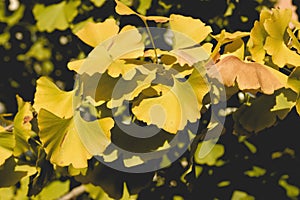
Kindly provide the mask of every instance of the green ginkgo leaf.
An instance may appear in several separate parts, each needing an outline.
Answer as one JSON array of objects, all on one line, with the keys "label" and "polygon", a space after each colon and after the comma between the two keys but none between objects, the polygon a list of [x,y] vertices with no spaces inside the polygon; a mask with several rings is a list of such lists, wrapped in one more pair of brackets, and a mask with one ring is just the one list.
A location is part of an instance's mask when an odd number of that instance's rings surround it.
[{"label": "green ginkgo leaf", "polygon": [[63,196],[63,195],[68,193],[70,185],[70,181],[68,180],[63,182],[58,180],[50,183],[45,187],[44,187],[40,193],[33,198],[33,200],[50,199],[58,199]]},{"label": "green ginkgo leaf", "polygon": [[83,168],[87,167],[87,160],[91,158],[92,156],[86,149],[82,143],[77,132],[76,128],[74,124],[73,118],[63,119],[57,116],[46,110],[41,109],[38,116],[39,127],[40,131],[39,135],[43,145],[47,154],[47,158],[50,162],[59,166],[67,166],[71,164],[76,168]]},{"label": "green ginkgo leaf", "polygon": [[15,145],[15,141],[14,136],[12,132],[5,131],[3,127],[0,126],[0,166],[4,164],[5,160],[10,157],[13,153],[13,150]]},{"label": "green ginkgo leaf", "polygon": [[[73,114],[73,110],[72,103],[73,99],[74,91],[66,92],[59,89],[49,78],[45,77],[42,77],[37,80],[36,92],[35,94],[33,108],[38,112],[43,108],[53,113],[59,117],[64,118],[69,118],[74,115]],[[57,106],[57,105],[59,101],[60,106]]]},{"label": "green ginkgo leaf", "polygon": [[77,7],[81,4],[81,1],[77,0],[79,1],[62,1],[59,3],[47,6],[45,6],[42,4],[36,4],[33,9],[33,14],[36,20],[37,20],[37,24],[36,24],[39,31],[44,31],[51,32],[55,30],[56,29],[60,30],[64,30],[68,28],[70,24],[77,15],[78,13]]},{"label": "green ginkgo leaf", "polygon": [[[39,127],[40,131],[39,135],[44,147],[50,162],[59,166],[67,166],[71,165],[75,168],[87,168],[87,160],[91,158],[92,154],[95,155],[102,153],[109,144],[110,142],[110,130],[113,126],[114,122],[111,118],[105,118],[92,122],[86,122],[81,118],[79,113],[76,113],[75,116],[67,119],[59,117],[46,110],[41,109],[38,116]],[[94,130],[95,135],[91,135],[92,131],[88,128],[94,128],[95,122],[99,128]],[[102,132],[97,132],[97,130]]]},{"label": "green ginkgo leaf", "polygon": [[273,9],[272,12],[273,12],[270,18],[266,19],[264,23],[264,27],[269,36],[267,36],[264,47],[268,54],[272,56],[272,59],[273,63],[280,67],[284,67],[284,65],[289,64],[296,66],[299,66],[300,62],[300,55],[288,48],[284,40],[284,36],[291,20],[292,12],[291,10],[287,9],[281,10],[277,9]]},{"label": "green ginkgo leaf", "polygon": [[17,97],[18,107],[18,111],[14,119],[14,127],[13,132],[15,137],[16,143],[14,150],[14,156],[18,156],[23,153],[31,149],[28,143],[28,139],[35,134],[31,129],[32,126],[30,122],[32,120],[33,116],[31,105],[29,102],[24,102],[22,98],[18,96]]},{"label": "green ginkgo leaf", "polygon": [[[297,96],[297,94],[291,90],[283,88],[274,92],[274,94],[270,95],[263,95],[257,98],[250,101],[250,105],[243,105],[233,114],[233,118],[235,122],[235,132],[239,134],[257,133],[263,130],[272,126],[276,123],[278,119],[283,120],[294,106]],[[283,109],[277,109],[279,108],[285,108]]]}]

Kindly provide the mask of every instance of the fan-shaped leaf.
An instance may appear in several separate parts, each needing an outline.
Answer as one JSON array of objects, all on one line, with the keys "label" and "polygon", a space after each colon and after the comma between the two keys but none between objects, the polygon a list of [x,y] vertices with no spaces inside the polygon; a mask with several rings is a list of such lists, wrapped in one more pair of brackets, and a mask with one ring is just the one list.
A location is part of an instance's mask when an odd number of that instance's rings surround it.
[{"label": "fan-shaped leaf", "polygon": [[204,96],[208,91],[208,87],[205,80],[197,70],[194,71],[187,81],[183,82],[174,79],[174,84],[172,88],[164,93],[160,96],[155,98],[151,98],[142,100],[140,104],[134,107],[132,110],[134,114],[138,119],[143,121],[148,124],[153,124],[171,133],[175,134],[178,130],[182,130],[186,126],[187,122],[196,122],[196,120],[200,118],[200,110],[202,106],[202,100]]},{"label": "fan-shaped leaf", "polygon": [[[36,93],[35,94],[33,107],[38,113],[42,107],[43,108],[53,113],[59,117],[64,118],[69,118],[74,115],[73,114],[72,99],[73,99],[74,91],[66,92],[61,90],[52,82],[51,82],[49,78],[45,77],[40,77],[37,81]],[[58,102],[60,106],[56,106],[58,105]]]},{"label": "fan-shaped leaf", "polygon": [[208,71],[209,75],[214,78],[218,78],[218,74],[219,72],[223,80],[220,80],[223,84],[229,87],[234,86],[236,82],[240,90],[250,90],[255,92],[259,91],[268,94],[272,94],[276,90],[285,86],[287,81],[287,76],[272,68],[258,63],[248,62],[243,62],[238,58],[234,56],[228,56],[220,60],[216,65],[217,70],[213,69]]},{"label": "fan-shaped leaf", "polygon": [[272,60],[277,66],[282,67],[286,64],[290,64],[295,66],[299,66],[300,62],[300,55],[299,55],[294,51],[290,50],[286,45],[284,41],[284,35],[288,26],[291,19],[292,14],[291,10],[285,9],[286,10],[272,9],[273,13],[272,13],[271,17],[265,20],[264,25],[266,31],[269,35],[266,39],[266,41],[264,47],[268,54],[272,56]]},{"label": "fan-shaped leaf", "polygon": [[15,141],[13,133],[3,130],[3,127],[0,126],[0,160],[0,166],[4,164],[5,160],[10,157],[13,153],[13,152],[15,145]]},{"label": "fan-shaped leaf", "polygon": [[[195,19],[193,18],[175,14],[171,14],[170,17],[170,27],[174,32],[174,43],[173,47],[174,49],[185,48],[193,46],[196,44],[198,44],[204,40],[212,31],[211,27],[210,26],[206,26],[200,19]],[[187,29],[187,23],[189,27]]]},{"label": "fan-shaped leaf", "polygon": [[65,1],[61,1],[60,3],[47,6],[45,6],[42,4],[36,4],[33,9],[33,14],[35,18],[37,21],[37,28],[41,31],[53,32],[55,29],[62,30],[63,30],[67,29],[72,21],[78,13],[77,8],[80,5],[81,1],[71,1],[67,2]]},{"label": "fan-shaped leaf", "polygon": [[87,22],[83,28],[79,30],[76,34],[79,38],[87,44],[93,47],[95,47],[99,44],[107,39],[116,35],[119,31],[119,27],[114,19],[106,19],[104,22],[100,23]]}]

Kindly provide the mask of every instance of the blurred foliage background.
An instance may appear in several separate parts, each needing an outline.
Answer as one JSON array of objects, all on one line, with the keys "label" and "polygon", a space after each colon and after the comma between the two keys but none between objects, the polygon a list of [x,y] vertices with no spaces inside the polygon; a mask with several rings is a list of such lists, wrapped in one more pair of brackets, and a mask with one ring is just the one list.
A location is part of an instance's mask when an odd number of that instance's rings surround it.
[{"label": "blurred foliage background", "polygon": [[[139,26],[143,26],[142,21],[133,16],[119,17],[114,10],[115,4],[113,0],[73,0],[68,1],[54,0],[50,1],[38,0],[0,0],[0,113],[16,113],[17,109],[15,95],[18,94],[28,101],[32,102],[37,78],[43,75],[51,77],[61,89],[71,90],[73,86],[74,73],[68,70],[66,66],[71,59],[84,57],[91,49],[77,38],[73,33],[81,27],[86,20],[101,21],[112,16],[120,21],[120,25],[130,23]],[[300,129],[299,119],[296,117],[297,113],[293,110],[284,121],[277,126],[268,129],[246,141],[231,134],[232,130],[232,118],[228,118],[225,125],[225,133],[220,139],[219,143],[224,145],[225,151],[221,158],[227,164],[219,167],[215,162],[211,165],[200,165],[197,169],[193,169],[197,174],[188,174],[183,182],[180,177],[187,171],[184,161],[185,156],[169,168],[161,170],[157,173],[155,180],[151,182],[147,174],[137,176],[127,175],[128,180],[135,180],[135,184],[129,190],[142,185],[148,185],[139,193],[139,199],[194,199],[198,197],[205,199],[228,199],[235,195],[237,199],[299,199],[300,175],[299,171],[300,163],[299,157],[300,149],[296,139]],[[275,0],[137,0],[122,0],[128,5],[143,14],[168,16],[172,13],[185,15],[200,19],[212,26],[215,34],[224,28],[229,32],[238,31],[249,31],[253,26],[254,21],[259,18],[259,12],[265,7],[270,8],[275,5]],[[48,29],[38,26],[37,20],[39,16],[33,13],[38,3],[47,6],[64,4],[63,2],[73,4],[68,13],[64,13],[68,24],[58,29],[49,25]],[[122,173],[109,169],[104,169],[108,172],[92,178],[92,182],[102,187],[116,197],[120,196],[118,188],[121,184],[121,180],[116,177],[124,177]],[[292,1],[297,7],[297,13],[300,14],[300,4],[298,0]],[[237,104],[238,99],[231,99],[227,104],[232,105]],[[73,188],[78,183],[74,179]],[[54,17],[59,14],[54,12]],[[185,185],[184,181],[190,183]],[[84,195],[80,198],[84,199]]]}]

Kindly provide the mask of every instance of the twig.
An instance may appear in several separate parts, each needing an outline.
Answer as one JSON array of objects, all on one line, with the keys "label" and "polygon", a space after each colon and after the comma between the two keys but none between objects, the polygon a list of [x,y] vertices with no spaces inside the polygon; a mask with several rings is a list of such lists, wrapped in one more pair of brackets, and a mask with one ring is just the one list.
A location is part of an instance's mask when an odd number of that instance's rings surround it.
[{"label": "twig", "polygon": [[80,185],[80,186],[74,188],[68,193],[58,199],[59,200],[67,200],[76,199],[74,198],[80,195],[85,192],[85,188],[84,185]]}]

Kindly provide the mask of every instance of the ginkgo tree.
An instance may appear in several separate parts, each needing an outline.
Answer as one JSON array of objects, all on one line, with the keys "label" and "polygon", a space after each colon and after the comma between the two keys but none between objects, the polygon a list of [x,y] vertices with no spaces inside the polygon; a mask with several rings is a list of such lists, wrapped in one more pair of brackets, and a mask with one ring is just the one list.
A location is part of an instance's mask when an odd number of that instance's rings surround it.
[{"label": "ginkgo tree", "polygon": [[[171,166],[178,158],[184,166],[184,171],[180,176],[180,182],[188,187],[192,184],[191,177],[199,178],[207,166],[216,168],[228,165],[228,161],[222,157],[225,153],[224,145],[216,143],[222,133],[224,124],[222,117],[231,117],[233,121],[232,132],[238,136],[238,142],[244,144],[253,154],[257,150],[246,139],[275,125],[288,116],[294,107],[300,116],[300,67],[299,21],[292,20],[292,11],[288,9],[263,10],[250,32],[237,31],[232,33],[223,30],[218,34],[214,34],[212,28],[201,20],[192,17],[175,14],[168,16],[146,16],[141,6],[136,12],[121,1],[115,0],[115,12],[122,17],[132,15],[144,22],[145,28],[136,27],[132,24],[120,26],[116,18],[108,18],[99,23],[89,19],[73,29],[74,34],[91,49],[87,56],[71,60],[66,67],[76,73],[73,90],[65,91],[59,88],[49,77],[43,76],[37,80],[33,104],[17,96],[18,111],[13,120],[7,119],[7,115],[0,116],[4,124],[0,126],[0,198],[15,199],[27,196],[32,199],[69,199],[85,195],[92,199],[136,199],[140,191],[150,183],[156,181],[159,186],[159,170]],[[36,4],[32,10],[38,30],[49,32],[70,28],[70,24],[78,13],[79,1],[62,2],[51,5]],[[287,190],[287,196],[291,198],[299,197],[299,188],[287,183],[288,176],[282,175],[277,183]],[[260,177],[266,174],[265,169],[254,166],[243,173],[250,177]],[[231,197],[233,199],[250,199],[254,197],[236,188]],[[238,105],[230,110],[224,106],[232,97],[240,96]],[[218,183],[218,187],[227,187],[231,182],[226,180]],[[101,7],[105,1],[91,1],[96,7]],[[107,178],[107,171],[113,172],[114,176]],[[157,28],[149,27],[148,22],[156,24]],[[59,13],[49,21],[52,12]],[[71,187],[71,181],[76,181],[77,187]],[[283,69],[289,70],[290,74],[282,73]],[[135,180],[132,176],[141,176],[140,180]],[[160,45],[162,39],[168,48]],[[175,194],[174,199],[184,198]],[[148,130],[156,131],[153,136]]]}]

